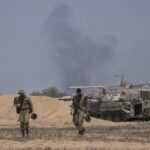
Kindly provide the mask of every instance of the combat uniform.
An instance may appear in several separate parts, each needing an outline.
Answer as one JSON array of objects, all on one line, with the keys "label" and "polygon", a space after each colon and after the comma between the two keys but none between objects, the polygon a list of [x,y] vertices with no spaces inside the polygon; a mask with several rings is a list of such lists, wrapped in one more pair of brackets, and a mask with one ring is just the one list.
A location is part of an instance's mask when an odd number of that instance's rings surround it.
[{"label": "combat uniform", "polygon": [[[19,115],[20,127],[20,129],[23,137],[25,134],[25,130],[26,132],[27,137],[29,133],[29,123],[30,113],[32,113],[33,109],[32,103],[29,97],[28,97],[24,95],[20,95],[20,96],[14,98],[14,104],[16,107],[16,111]],[[19,103],[19,108],[18,106]]]},{"label": "combat uniform", "polygon": [[73,104],[72,102],[73,110],[73,122],[75,126],[76,126],[78,130],[80,135],[84,134],[85,129],[84,129],[83,125],[84,121],[84,117],[86,112],[86,98],[81,94],[82,95],[77,95],[73,97]]}]

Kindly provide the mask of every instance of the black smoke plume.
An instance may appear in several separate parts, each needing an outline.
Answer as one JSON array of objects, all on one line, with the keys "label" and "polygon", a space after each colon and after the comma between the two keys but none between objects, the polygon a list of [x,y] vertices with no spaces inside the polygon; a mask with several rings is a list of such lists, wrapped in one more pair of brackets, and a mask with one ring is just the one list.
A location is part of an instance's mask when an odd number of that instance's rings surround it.
[{"label": "black smoke plume", "polygon": [[92,75],[92,71],[94,71],[94,73],[101,74],[101,68],[105,66],[106,63],[110,63],[113,57],[113,50],[116,44],[116,38],[113,36],[108,36],[109,41],[104,44],[101,40],[99,43],[95,42],[88,36],[84,36],[81,31],[77,29],[71,24],[71,20],[73,16],[71,10],[71,9],[68,5],[62,4],[61,5],[57,5],[50,14],[47,19],[44,26],[44,32],[45,32],[48,39],[49,43],[53,48],[52,52],[51,54],[55,55],[55,59],[53,63],[57,64],[57,68],[58,66],[61,73],[61,74],[63,86],[78,85],[83,85],[91,83],[91,79],[95,77]]}]

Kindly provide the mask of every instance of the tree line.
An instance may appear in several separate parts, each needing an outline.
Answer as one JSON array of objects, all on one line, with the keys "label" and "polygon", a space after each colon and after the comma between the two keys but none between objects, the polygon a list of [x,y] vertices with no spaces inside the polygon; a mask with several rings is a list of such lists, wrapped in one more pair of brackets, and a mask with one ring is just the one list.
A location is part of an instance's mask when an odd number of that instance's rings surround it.
[{"label": "tree line", "polygon": [[60,97],[68,95],[64,92],[59,91],[56,87],[52,86],[53,87],[49,87],[44,89],[40,91],[34,91],[31,93],[29,94],[32,96],[42,96],[55,97],[53,98]]}]

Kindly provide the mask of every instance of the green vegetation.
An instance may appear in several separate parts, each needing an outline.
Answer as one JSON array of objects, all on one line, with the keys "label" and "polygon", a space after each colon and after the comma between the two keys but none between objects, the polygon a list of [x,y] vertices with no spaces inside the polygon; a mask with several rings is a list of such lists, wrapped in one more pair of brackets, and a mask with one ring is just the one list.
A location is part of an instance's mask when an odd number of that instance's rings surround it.
[{"label": "green vegetation", "polygon": [[44,96],[55,97],[53,98],[57,97],[61,97],[66,95],[66,93],[64,92],[60,92],[57,88],[53,86],[54,87],[49,87],[44,89],[41,91],[34,91],[29,95],[36,96]]}]

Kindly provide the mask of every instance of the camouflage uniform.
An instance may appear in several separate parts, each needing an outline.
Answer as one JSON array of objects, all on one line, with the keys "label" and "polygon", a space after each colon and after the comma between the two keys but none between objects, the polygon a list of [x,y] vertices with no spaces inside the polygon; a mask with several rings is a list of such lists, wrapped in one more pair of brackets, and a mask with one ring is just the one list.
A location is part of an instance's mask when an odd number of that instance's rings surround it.
[{"label": "camouflage uniform", "polygon": [[86,98],[81,94],[79,95],[77,95],[73,97],[73,104],[72,102],[73,110],[73,122],[75,126],[76,126],[78,130],[80,135],[84,134],[85,129],[84,128],[83,126],[85,114],[86,112]]},{"label": "camouflage uniform", "polygon": [[24,90],[19,90],[18,95],[19,93],[19,96],[14,98],[14,104],[16,108],[16,112],[19,114],[20,128],[22,135],[23,137],[25,134],[25,130],[26,132],[27,137],[29,133],[29,123],[30,113],[32,113],[33,109],[32,103],[29,97],[27,97],[23,91]]}]

